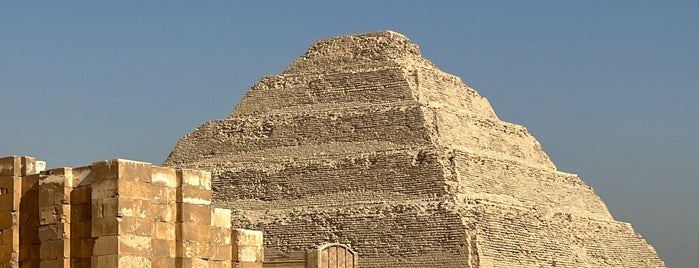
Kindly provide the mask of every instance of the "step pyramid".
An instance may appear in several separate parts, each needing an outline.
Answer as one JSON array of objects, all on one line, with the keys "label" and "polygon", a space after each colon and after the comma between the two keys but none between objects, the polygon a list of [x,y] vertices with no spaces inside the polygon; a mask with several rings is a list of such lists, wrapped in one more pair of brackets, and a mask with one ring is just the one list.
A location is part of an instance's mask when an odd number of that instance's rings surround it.
[{"label": "step pyramid", "polygon": [[388,31],[336,37],[318,41],[279,75],[266,76],[252,87],[228,118],[207,122],[180,140],[165,162],[165,166],[211,170],[216,206],[234,209],[234,226],[261,229],[265,234],[266,258],[272,259],[329,242],[347,243],[360,254],[362,267],[665,267],[657,252],[627,223],[614,220],[602,200],[576,175],[559,171],[525,127],[499,120],[488,101],[454,75],[443,72],[422,56],[418,46],[401,34]]}]

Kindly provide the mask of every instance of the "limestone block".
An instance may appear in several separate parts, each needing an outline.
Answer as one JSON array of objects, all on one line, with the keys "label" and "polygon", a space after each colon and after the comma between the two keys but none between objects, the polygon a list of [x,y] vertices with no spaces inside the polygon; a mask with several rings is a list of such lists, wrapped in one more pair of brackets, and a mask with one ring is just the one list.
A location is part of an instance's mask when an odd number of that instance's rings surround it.
[{"label": "limestone block", "polygon": [[233,264],[233,268],[261,268],[263,267],[263,263],[261,262],[234,262]]},{"label": "limestone block", "polygon": [[212,227],[211,234],[211,260],[232,260],[231,230],[227,228]]},{"label": "limestone block", "polygon": [[186,169],[181,169],[177,171],[178,180],[178,184],[182,187],[186,187],[203,188],[211,191],[211,173],[207,171],[200,170]]},{"label": "limestone block", "polygon": [[177,197],[177,202],[184,203],[203,205],[207,206],[211,204],[212,193],[211,189],[207,189],[203,188],[183,186],[180,190]]},{"label": "limestone block", "polygon": [[176,214],[177,216],[177,209],[178,207],[176,203],[152,203],[148,205],[147,217],[155,219],[156,221],[169,222],[175,222],[177,219]]},{"label": "limestone block", "polygon": [[177,240],[177,257],[182,258],[209,258],[210,254],[210,241],[180,240]]},{"label": "limestone block", "polygon": [[206,242],[210,242],[211,236],[211,226],[207,224],[202,224],[196,223],[186,222],[184,223],[177,223],[177,238],[183,240]]},{"label": "limestone block", "polygon": [[134,255],[127,255],[123,256],[119,256],[118,265],[119,268],[149,268],[154,267],[152,264],[151,259],[147,257]]},{"label": "limestone block", "polygon": [[152,199],[149,201],[154,204],[165,204],[174,203],[178,202],[177,193],[178,193],[178,189],[174,187],[151,186],[150,191],[151,189]]},{"label": "limestone block", "polygon": [[151,244],[152,238],[148,236],[143,236],[128,234],[121,234],[118,236],[119,244],[119,255],[145,256],[147,257],[152,256],[153,251],[152,242]]},{"label": "limestone block", "polygon": [[0,211],[14,211],[19,209],[20,202],[21,198],[21,177],[4,176],[0,176]]},{"label": "limestone block", "polygon": [[0,158],[0,176],[20,176],[22,175],[21,170],[22,163],[21,162],[21,157],[13,156],[8,156],[10,157],[6,157]]},{"label": "limestone block", "polygon": [[151,178],[151,183],[153,186],[164,187],[168,187],[172,188],[177,187],[178,180],[177,179],[177,173],[175,169],[170,168],[153,166],[151,172],[152,177]]},{"label": "limestone block", "polygon": [[150,184],[152,176],[152,165],[151,163],[120,159],[115,160],[111,160],[116,162],[118,166],[118,180],[121,182],[141,182],[146,184]]},{"label": "limestone block", "polygon": [[119,264],[119,255],[115,254],[107,255],[99,255],[95,254],[95,255],[91,257],[91,267],[120,267]]},{"label": "limestone block", "polygon": [[261,231],[257,231],[242,229],[232,230],[232,260],[235,262],[262,262],[264,258],[263,236]]},{"label": "limestone block", "polygon": [[177,267],[177,261],[175,258],[169,257],[152,257],[151,259],[151,263],[152,267],[156,268],[165,267]]},{"label": "limestone block", "polygon": [[210,206],[206,205],[195,204],[185,203],[181,203],[177,206],[179,206],[178,222],[189,223],[195,223],[210,226],[212,218],[211,214],[211,210]]},{"label": "limestone block", "polygon": [[151,254],[155,257],[169,257],[173,258],[176,257],[176,242],[173,238],[173,240],[158,239],[152,239],[151,243],[152,245],[153,250],[153,254]]},{"label": "limestone block", "polygon": [[14,218],[18,216],[9,211],[0,211],[0,230],[9,229],[12,227],[12,223],[18,220]]},{"label": "limestone block", "polygon": [[232,263],[230,260],[224,261],[209,260],[209,268],[233,268]]},{"label": "limestone block", "polygon": [[47,165],[46,161],[36,161],[35,164],[35,172],[38,173],[42,172],[46,170]]},{"label": "limestone block", "polygon": [[230,229],[231,227],[231,210],[229,209],[217,208],[213,208],[211,214],[211,225],[215,227],[225,228],[226,229]]},{"label": "limestone block", "polygon": [[154,234],[155,224],[152,218],[148,218],[132,217],[123,216],[118,219],[119,231],[119,235],[132,235],[137,236],[150,237]]},{"label": "limestone block", "polygon": [[[93,248],[93,252],[92,256],[108,256],[113,255],[115,256],[119,254],[119,244],[118,235],[111,235],[107,236],[100,236],[96,238]],[[101,266],[96,266],[99,267]]]},{"label": "limestone block", "polygon": [[188,268],[211,268],[209,267],[209,263],[207,260],[199,258],[178,258],[176,262],[177,267]]},{"label": "limestone block", "polygon": [[[92,165],[88,166],[78,167],[72,168],[73,181],[72,184],[74,188],[85,187],[90,187],[94,180],[95,172],[93,172]],[[88,201],[90,197],[88,194]]]},{"label": "limestone block", "polygon": [[71,207],[70,205],[53,205],[51,206],[47,206],[39,208],[39,214],[40,224],[43,225],[53,224],[60,223],[70,223]]},{"label": "limestone block", "polygon": [[91,202],[92,188],[91,186],[80,186],[75,188],[74,188],[71,194],[71,203],[74,204],[88,204]]},{"label": "limestone block", "polygon": [[34,157],[23,156],[22,158],[21,156],[21,175],[26,176],[26,175],[30,175],[38,173],[36,169],[36,161]]},{"label": "limestone block", "polygon": [[28,266],[30,262],[32,266],[33,265],[37,265],[40,261],[40,244],[33,244],[29,245],[24,245],[20,246],[20,257],[21,255],[20,261],[21,261],[24,266],[26,262]]},{"label": "limestone block", "polygon": [[71,214],[70,217],[71,223],[76,224],[84,223],[87,222],[91,221],[92,215],[92,208],[90,203],[84,204],[79,203],[77,204],[71,204],[71,208],[70,210]]},{"label": "limestone block", "polygon": [[169,222],[155,221],[154,224],[154,234],[153,238],[155,239],[166,240],[173,240],[173,242],[176,238],[176,233],[177,224],[173,222]]},{"label": "limestone block", "polygon": [[38,232],[40,241],[48,241],[55,240],[70,239],[71,235],[71,231],[70,224],[66,223],[56,223],[54,224],[50,224],[41,226],[38,228]]}]

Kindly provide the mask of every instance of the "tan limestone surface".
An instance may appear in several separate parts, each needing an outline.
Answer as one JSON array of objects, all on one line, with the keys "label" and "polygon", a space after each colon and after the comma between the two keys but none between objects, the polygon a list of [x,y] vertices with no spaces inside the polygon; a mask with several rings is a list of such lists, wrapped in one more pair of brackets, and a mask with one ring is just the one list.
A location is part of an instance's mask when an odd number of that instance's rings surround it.
[{"label": "tan limestone surface", "polygon": [[524,127],[499,120],[488,101],[454,75],[443,72],[422,56],[417,45],[397,32],[383,31],[319,40],[279,75],[266,76],[253,86],[228,118],[207,122],[180,140],[164,164],[171,167],[204,169],[212,172],[215,205],[234,210],[233,226],[264,230],[266,255],[271,258],[331,242],[348,244],[359,253],[361,267],[665,267],[657,253],[629,224],[614,220],[602,200],[576,175],[558,171],[539,143]]},{"label": "tan limestone surface", "polygon": [[119,159],[95,162],[89,166],[43,170],[44,164],[32,157],[9,156],[0,158],[0,238],[0,267],[17,268],[37,268],[128,267],[229,268],[234,267],[263,268],[262,232],[231,228],[231,210],[211,207],[211,178],[209,172],[187,169],[174,169],[153,166],[149,163]]}]

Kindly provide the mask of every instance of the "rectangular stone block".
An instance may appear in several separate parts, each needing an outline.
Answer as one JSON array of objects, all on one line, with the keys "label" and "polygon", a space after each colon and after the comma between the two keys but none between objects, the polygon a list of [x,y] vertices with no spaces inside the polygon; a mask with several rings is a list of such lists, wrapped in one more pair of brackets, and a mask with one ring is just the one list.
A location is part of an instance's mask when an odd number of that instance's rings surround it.
[{"label": "rectangular stone block", "polygon": [[206,171],[189,169],[181,169],[177,170],[178,186],[182,187],[186,187],[203,188],[211,191],[211,173]]},{"label": "rectangular stone block", "polygon": [[152,164],[147,162],[132,161],[132,160],[117,159],[116,161],[118,166],[118,180],[121,182],[125,182],[129,181],[136,182],[140,182],[150,184],[152,175],[151,173],[152,169]]},{"label": "rectangular stone block", "polygon": [[21,177],[0,176],[0,211],[15,211],[19,209],[20,202],[22,193],[21,189],[22,185]]},{"label": "rectangular stone block", "polygon": [[0,230],[4,229],[8,229],[12,227],[12,223],[16,220],[13,219],[18,215],[12,213],[11,211],[0,211]]},{"label": "rectangular stone block", "polygon": [[53,260],[66,258],[70,258],[70,240],[52,240],[50,241],[43,241],[40,245],[40,260]]},{"label": "rectangular stone block", "polygon": [[165,204],[176,203],[178,199],[177,198],[178,189],[174,187],[151,186],[150,191],[151,189],[152,198],[150,201],[154,204]]},{"label": "rectangular stone block", "polygon": [[156,268],[165,267],[173,267],[173,268],[177,267],[176,264],[177,263],[175,258],[171,257],[152,257],[151,259],[152,267]]},{"label": "rectangular stone block", "polygon": [[249,246],[263,247],[263,235],[262,231],[255,230],[241,229],[240,228],[232,230],[232,242],[234,245]]},{"label": "rectangular stone block", "polygon": [[[69,259],[59,259],[57,260],[42,260],[38,267],[41,268],[71,268],[71,260]],[[22,268],[24,268],[26,264],[22,263]]]},{"label": "rectangular stone block", "polygon": [[261,262],[234,262],[233,265],[234,268],[263,268],[263,263]]},{"label": "rectangular stone block", "polygon": [[118,231],[119,231],[117,219],[115,216],[110,218],[93,218],[91,225],[91,237],[98,237],[118,235]]},{"label": "rectangular stone block", "polygon": [[178,240],[177,243],[176,255],[180,258],[203,258],[208,259],[210,255],[210,241],[200,241],[182,240]]},{"label": "rectangular stone block", "polygon": [[71,223],[70,226],[71,239],[76,239],[91,238],[92,236],[92,222],[87,221],[89,222],[85,222]]},{"label": "rectangular stone block", "polygon": [[176,241],[174,240],[152,239],[153,255],[155,257],[172,257],[172,258],[176,257]]},{"label": "rectangular stone block", "polygon": [[231,210],[229,209],[217,208],[213,208],[211,214],[211,224],[214,228],[215,227],[225,228],[230,230],[231,226]]},{"label": "rectangular stone block", "polygon": [[156,187],[152,186],[149,182],[137,181],[132,181],[124,179],[120,179],[118,182],[118,192],[120,197],[125,198],[140,200],[146,200],[151,201],[153,195]]},{"label": "rectangular stone block", "polygon": [[116,215],[124,217],[147,218],[149,212],[148,210],[148,206],[150,202],[148,200],[129,198],[120,195],[118,200],[117,211]]},{"label": "rectangular stone block", "polygon": [[91,267],[103,267],[108,268],[117,267],[121,268],[119,265],[119,256],[115,254],[111,254],[113,255],[96,255],[91,257]]},{"label": "rectangular stone block", "polygon": [[0,245],[14,246],[18,246],[19,244],[19,230],[15,228],[16,229],[0,229]]},{"label": "rectangular stone block", "polygon": [[95,240],[91,239],[70,239],[71,247],[71,258],[89,258],[93,255],[93,251]]},{"label": "rectangular stone block", "polygon": [[[92,181],[93,190],[97,184],[104,181],[116,181],[118,178],[118,160],[109,160],[105,161],[94,162],[90,166],[90,170],[89,174]],[[93,200],[94,198],[94,192],[93,194]]]},{"label": "rectangular stone block", "polygon": [[[119,213],[120,198],[116,197],[111,197],[109,198],[93,199],[92,204],[92,210],[91,214],[93,219],[104,218],[111,218],[116,217]],[[122,199],[121,202],[125,202]]]},{"label": "rectangular stone block", "polygon": [[124,216],[120,217],[119,228],[119,235],[129,235],[144,236],[149,237],[154,234],[154,222],[152,218],[146,218],[128,217]]},{"label": "rectangular stone block", "polygon": [[177,187],[177,173],[175,169],[162,167],[153,166],[151,172],[151,183],[153,186],[174,188]]},{"label": "rectangular stone block", "polygon": [[91,186],[91,200],[98,200],[114,198],[118,197],[118,182],[115,180],[103,180],[94,182]]},{"label": "rectangular stone block", "polygon": [[82,185],[73,189],[71,195],[71,203],[74,204],[88,204],[91,202],[92,188],[90,185]]},{"label": "rectangular stone block", "polygon": [[21,176],[21,157],[15,156],[10,156],[6,157],[0,158],[0,176]]},{"label": "rectangular stone block", "polygon": [[262,231],[257,231],[242,229],[232,230],[232,260],[235,262],[262,262],[264,259],[263,236]]},{"label": "rectangular stone block", "polygon": [[65,223],[56,223],[58,224],[53,224],[41,226],[38,229],[39,241],[43,242],[44,241],[60,240],[65,239],[70,239],[70,233],[71,229],[69,224]]},{"label": "rectangular stone block", "polygon": [[24,245],[20,246],[20,257],[21,255],[20,261],[24,262],[39,261],[40,259],[40,244],[34,244],[30,245]]},{"label": "rectangular stone block", "polygon": [[70,261],[71,268],[91,268],[91,257],[86,257],[88,258],[72,258]]},{"label": "rectangular stone block", "polygon": [[176,261],[176,267],[180,268],[210,268],[209,265],[208,261],[200,258],[178,258]]},{"label": "rectangular stone block", "polygon": [[91,221],[92,217],[92,207],[90,203],[85,204],[79,203],[81,204],[71,204],[70,217],[71,224],[72,223],[82,223]]},{"label": "rectangular stone block", "polygon": [[150,258],[142,256],[130,255],[119,256],[119,268],[149,268],[153,267],[154,268],[159,268],[153,266]]},{"label": "rectangular stone block", "polygon": [[143,256],[148,257],[152,256],[153,250],[152,244],[151,242],[152,238],[148,236],[141,236],[125,234],[118,235],[119,245],[119,250],[118,254],[122,255]]},{"label": "rectangular stone block", "polygon": [[0,246],[0,260],[4,263],[15,261],[16,262],[18,261],[19,253],[19,249],[17,246],[16,251],[12,244],[3,244],[1,245]]},{"label": "rectangular stone block", "polygon": [[148,210],[147,217],[154,219],[157,221],[168,222],[175,222],[177,219],[176,215],[178,210],[176,203],[152,203],[148,205]]},{"label": "rectangular stone block", "polygon": [[177,240],[182,240],[201,241],[210,242],[211,236],[211,226],[202,224],[192,223],[177,223],[177,227],[176,232]]},{"label": "rectangular stone block", "polygon": [[37,173],[36,166],[36,161],[35,157],[23,156],[20,161],[21,161],[21,175],[23,176],[35,174]]},{"label": "rectangular stone block", "polygon": [[178,206],[178,217],[177,221],[185,223],[194,223],[206,225],[211,225],[211,211],[210,206],[206,205],[202,205],[185,203],[179,203]]},{"label": "rectangular stone block", "polygon": [[232,268],[233,266],[232,262],[230,260],[226,261],[209,260],[209,268]]},{"label": "rectangular stone block", "polygon": [[207,205],[205,206],[211,205],[212,191],[209,189],[190,187],[182,187],[178,189],[177,202],[181,203],[185,203],[201,205]]},{"label": "rectangular stone block", "polygon": [[[105,236],[97,237],[93,246],[93,256],[102,256],[115,255],[115,256],[119,254],[119,237],[116,235],[112,235],[110,236]],[[101,267],[100,265],[96,267]]]},{"label": "rectangular stone block", "polygon": [[[72,181],[73,188],[86,187],[90,187],[94,180],[95,172],[94,173],[91,165],[87,166],[72,168],[73,182]],[[87,199],[88,203],[90,198],[88,194]]]},{"label": "rectangular stone block", "polygon": [[166,222],[156,221],[155,223],[154,221],[154,226],[155,232],[153,237],[156,239],[167,240],[176,240],[177,235],[176,237],[177,231],[176,233],[177,224],[173,222]]},{"label": "rectangular stone block", "polygon": [[51,206],[47,206],[39,208],[39,224],[44,225],[60,223],[70,223],[71,207],[70,205],[53,205]]},{"label": "rectangular stone block", "polygon": [[211,260],[232,260],[231,230],[226,228],[212,227],[211,234]]},{"label": "rectangular stone block", "polygon": [[[73,179],[73,168],[64,167],[62,168],[56,168],[45,171],[44,173],[47,177],[42,178],[42,180],[46,180],[47,183],[58,183],[71,188],[77,186]],[[55,176],[59,178],[50,178]]]}]

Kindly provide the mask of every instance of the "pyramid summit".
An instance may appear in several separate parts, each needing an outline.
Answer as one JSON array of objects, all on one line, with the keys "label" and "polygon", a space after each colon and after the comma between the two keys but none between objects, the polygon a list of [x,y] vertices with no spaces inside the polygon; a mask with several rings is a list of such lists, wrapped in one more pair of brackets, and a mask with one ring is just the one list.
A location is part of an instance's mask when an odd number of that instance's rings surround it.
[{"label": "pyramid summit", "polygon": [[228,118],[207,122],[180,140],[164,164],[172,167],[206,169],[212,172],[215,204],[235,211],[233,226],[262,229],[265,234],[266,256],[271,259],[333,241],[350,245],[360,254],[361,267],[665,267],[656,252],[629,224],[614,220],[602,200],[576,175],[558,171],[537,140],[524,127],[499,120],[488,101],[454,75],[443,72],[421,55],[419,47],[401,34],[389,30],[320,40],[279,75],[266,76],[251,88]]}]

